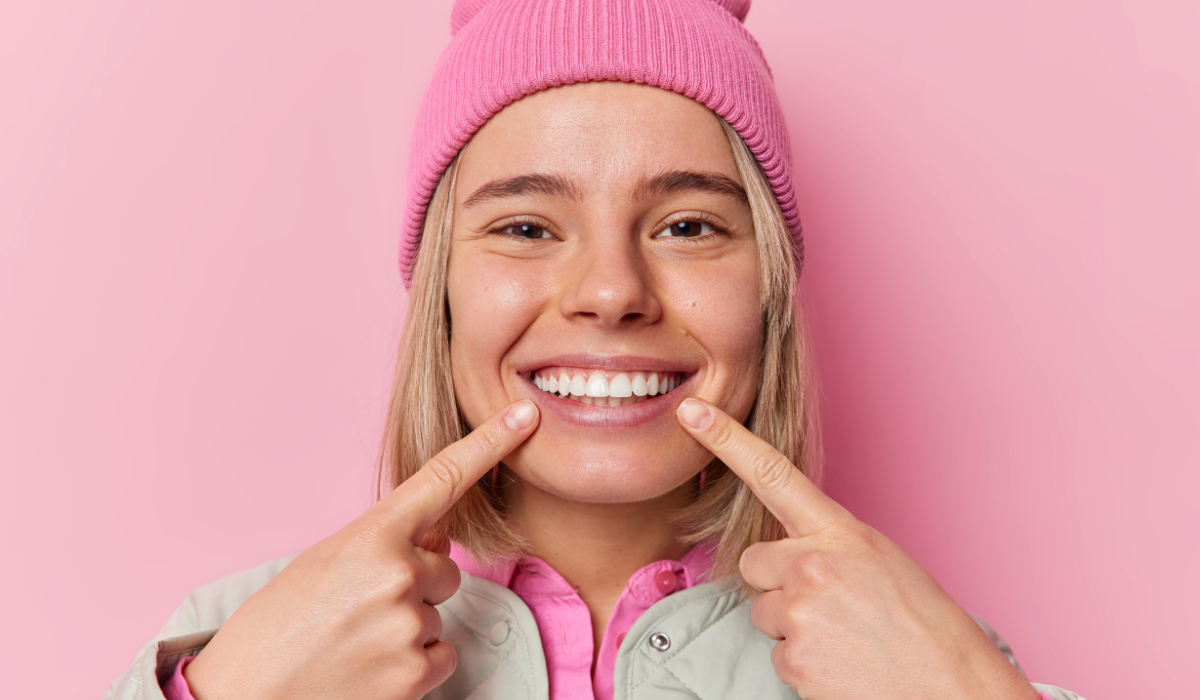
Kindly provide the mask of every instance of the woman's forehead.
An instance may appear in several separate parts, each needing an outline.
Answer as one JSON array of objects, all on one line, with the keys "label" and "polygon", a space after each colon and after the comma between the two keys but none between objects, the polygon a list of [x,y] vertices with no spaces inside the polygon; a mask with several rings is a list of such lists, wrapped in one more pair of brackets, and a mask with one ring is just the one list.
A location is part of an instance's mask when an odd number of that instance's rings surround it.
[{"label": "woman's forehead", "polygon": [[479,130],[461,153],[457,191],[467,194],[491,181],[537,174],[559,177],[582,189],[627,187],[663,172],[686,171],[718,174],[740,183],[733,154],[717,117],[709,109],[688,98],[659,88],[626,83],[604,82],[565,86],[536,93],[506,107]]}]

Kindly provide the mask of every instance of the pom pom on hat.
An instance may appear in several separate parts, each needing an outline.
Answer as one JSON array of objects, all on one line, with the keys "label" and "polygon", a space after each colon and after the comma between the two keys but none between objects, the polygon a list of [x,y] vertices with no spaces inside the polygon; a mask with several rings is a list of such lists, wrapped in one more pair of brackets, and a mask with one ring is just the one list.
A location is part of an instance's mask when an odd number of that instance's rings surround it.
[{"label": "pom pom on hat", "polygon": [[411,147],[407,202],[400,262],[406,285],[410,280],[430,198],[446,167],[474,133],[495,114],[515,100],[551,87],[594,81],[621,81],[654,86],[684,95],[712,109],[738,132],[762,168],[802,255],[801,229],[792,180],[789,140],[769,69],[757,43],[741,24],[750,9],[750,0],[456,0],[451,13],[453,39],[439,61],[419,111]]}]

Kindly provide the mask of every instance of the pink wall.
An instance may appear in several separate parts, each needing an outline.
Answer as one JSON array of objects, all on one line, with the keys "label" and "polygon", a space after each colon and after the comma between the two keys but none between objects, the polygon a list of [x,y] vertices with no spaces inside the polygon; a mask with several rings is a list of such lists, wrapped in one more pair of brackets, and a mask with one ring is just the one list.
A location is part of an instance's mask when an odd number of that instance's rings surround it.
[{"label": "pink wall", "polygon": [[[830,493],[917,555],[958,599],[1007,634],[1032,676],[1100,699],[1196,694],[1200,514],[1189,501],[1200,495],[1200,274],[1200,10],[1179,0],[1018,0],[990,5],[934,0],[835,3],[757,0],[749,21],[773,65],[791,124],[810,254],[805,283],[824,374]],[[369,503],[372,462],[404,297],[394,268],[407,140],[423,83],[448,35],[449,2],[267,3],[42,0],[0,4],[0,562],[0,696],[51,698],[98,697],[192,586],[311,544]]]}]

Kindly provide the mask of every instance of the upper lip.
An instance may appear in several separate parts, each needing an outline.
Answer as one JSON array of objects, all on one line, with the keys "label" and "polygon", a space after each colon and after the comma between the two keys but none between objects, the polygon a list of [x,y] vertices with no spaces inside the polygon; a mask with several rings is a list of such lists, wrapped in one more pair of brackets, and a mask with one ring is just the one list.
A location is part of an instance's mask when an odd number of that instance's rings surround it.
[{"label": "upper lip", "polygon": [[693,373],[697,366],[693,363],[646,356],[626,355],[606,355],[590,353],[569,353],[519,363],[513,368],[521,375],[546,367],[571,367],[585,369],[620,371],[639,371]]}]

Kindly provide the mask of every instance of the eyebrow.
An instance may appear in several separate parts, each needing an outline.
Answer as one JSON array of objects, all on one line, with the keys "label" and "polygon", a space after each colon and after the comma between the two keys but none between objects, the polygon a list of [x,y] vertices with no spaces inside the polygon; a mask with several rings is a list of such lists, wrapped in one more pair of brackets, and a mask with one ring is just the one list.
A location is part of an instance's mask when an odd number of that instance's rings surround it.
[{"label": "eyebrow", "polygon": [[534,194],[546,195],[574,201],[581,198],[578,188],[569,180],[560,176],[547,174],[531,174],[491,181],[476,189],[463,203],[464,208],[479,204],[488,200],[497,199],[517,198]]},{"label": "eyebrow", "polygon": [[[697,191],[729,196],[748,201],[745,189],[736,181],[720,173],[679,170],[673,170],[640,180],[634,190],[633,197],[638,201],[690,191]],[[464,209],[490,200],[516,198],[537,194],[575,201],[582,198],[579,188],[569,179],[553,174],[530,174],[490,181],[477,189],[463,202]]]},{"label": "eyebrow", "polygon": [[641,180],[634,191],[634,198],[642,200],[690,191],[697,191],[732,196],[743,201],[748,201],[745,189],[736,181],[720,173],[678,170],[665,172],[650,178]]}]

